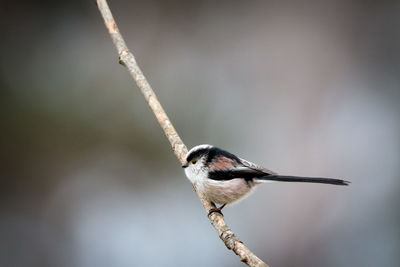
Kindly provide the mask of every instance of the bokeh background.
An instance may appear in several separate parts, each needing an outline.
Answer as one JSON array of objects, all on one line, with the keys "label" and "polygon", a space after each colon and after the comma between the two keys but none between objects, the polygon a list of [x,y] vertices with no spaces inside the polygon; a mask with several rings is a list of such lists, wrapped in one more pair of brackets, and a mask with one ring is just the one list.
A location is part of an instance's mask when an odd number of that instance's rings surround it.
[{"label": "bokeh background", "polygon": [[[226,220],[248,247],[272,266],[400,266],[400,237],[399,180],[400,142],[400,5],[398,1],[155,1],[110,1],[110,6],[125,38],[175,126],[188,147],[203,143],[211,143],[280,173],[343,178],[353,182],[349,187],[309,184],[272,183],[257,189],[250,198],[224,210]],[[115,266],[242,266],[238,258],[220,242],[190,184],[185,177],[153,115],[125,69],[118,64],[117,55],[94,1],[10,1],[1,3],[0,82],[0,266]]]}]

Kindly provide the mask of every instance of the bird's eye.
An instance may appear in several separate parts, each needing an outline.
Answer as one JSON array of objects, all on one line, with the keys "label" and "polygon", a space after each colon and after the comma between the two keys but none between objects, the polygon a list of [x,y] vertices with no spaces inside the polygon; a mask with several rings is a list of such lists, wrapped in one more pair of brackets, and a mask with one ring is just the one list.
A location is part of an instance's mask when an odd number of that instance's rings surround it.
[{"label": "bird's eye", "polygon": [[197,160],[192,160],[191,162],[192,164],[196,164]]}]

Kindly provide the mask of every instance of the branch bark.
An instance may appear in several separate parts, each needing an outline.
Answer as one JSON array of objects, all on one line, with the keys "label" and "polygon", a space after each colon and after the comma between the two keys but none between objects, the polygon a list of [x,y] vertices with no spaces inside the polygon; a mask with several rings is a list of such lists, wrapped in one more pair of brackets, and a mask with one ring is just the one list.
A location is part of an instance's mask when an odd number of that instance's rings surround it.
[{"label": "branch bark", "polygon": [[[117,49],[119,56],[119,63],[126,67],[139,88],[143,94],[170,143],[173,151],[176,156],[181,163],[185,163],[185,157],[187,153],[187,148],[177,133],[147,80],[138,65],[133,54],[129,50],[119,30],[110,10],[106,0],[97,0],[97,4],[113,42]],[[240,260],[250,266],[261,266],[268,267],[268,265],[261,260],[244,245],[236,236],[226,224],[222,215],[218,213],[214,212],[209,215],[210,222],[227,248],[231,250],[240,257]],[[207,213],[212,208],[216,208],[213,204],[203,198],[197,191],[193,184],[194,190],[197,194]]]}]

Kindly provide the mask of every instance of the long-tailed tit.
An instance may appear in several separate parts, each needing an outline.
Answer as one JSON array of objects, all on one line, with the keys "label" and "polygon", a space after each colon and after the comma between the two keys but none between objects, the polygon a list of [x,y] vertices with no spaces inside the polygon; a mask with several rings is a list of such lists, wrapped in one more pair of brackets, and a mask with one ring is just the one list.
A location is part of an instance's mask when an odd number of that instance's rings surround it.
[{"label": "long-tailed tit", "polygon": [[256,186],[269,181],[294,182],[299,182],[320,183],[338,185],[349,185],[348,181],[338,179],[326,178],[317,178],[279,175],[265,168],[248,161],[240,158],[226,151],[210,145],[200,145],[191,149],[186,156],[186,163],[181,165],[185,169],[185,173],[188,178],[196,187],[197,191],[205,197],[209,201],[222,205],[216,209],[212,209],[210,213],[215,211],[220,212],[224,206],[240,199],[246,195]]}]

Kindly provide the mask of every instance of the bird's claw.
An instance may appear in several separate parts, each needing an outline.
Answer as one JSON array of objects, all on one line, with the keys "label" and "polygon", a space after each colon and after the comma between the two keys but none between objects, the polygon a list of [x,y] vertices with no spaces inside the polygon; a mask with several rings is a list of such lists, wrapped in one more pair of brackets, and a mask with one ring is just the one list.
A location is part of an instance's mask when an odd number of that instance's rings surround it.
[{"label": "bird's claw", "polygon": [[223,216],[224,216],[221,210],[225,207],[226,204],[224,204],[218,208],[217,207],[213,208],[212,208],[209,210],[208,215],[209,217],[212,213],[216,212],[222,215]]}]

